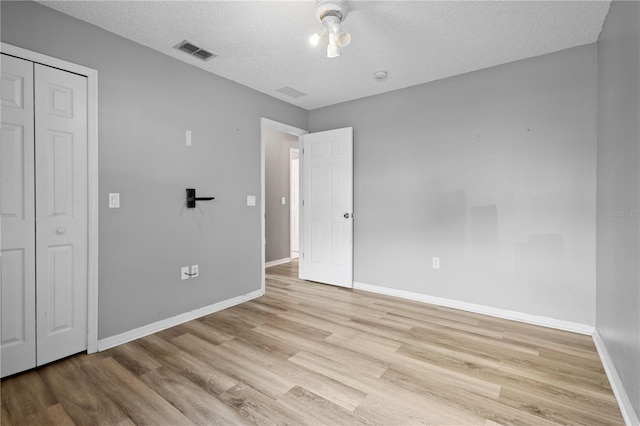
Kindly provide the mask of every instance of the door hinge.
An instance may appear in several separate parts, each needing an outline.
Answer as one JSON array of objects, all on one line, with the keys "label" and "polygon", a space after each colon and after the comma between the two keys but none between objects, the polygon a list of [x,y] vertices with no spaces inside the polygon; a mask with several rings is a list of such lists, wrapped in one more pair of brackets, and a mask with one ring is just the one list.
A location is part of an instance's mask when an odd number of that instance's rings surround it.
[{"label": "door hinge", "polygon": [[302,202],[302,206],[306,205],[305,204],[303,199]]}]

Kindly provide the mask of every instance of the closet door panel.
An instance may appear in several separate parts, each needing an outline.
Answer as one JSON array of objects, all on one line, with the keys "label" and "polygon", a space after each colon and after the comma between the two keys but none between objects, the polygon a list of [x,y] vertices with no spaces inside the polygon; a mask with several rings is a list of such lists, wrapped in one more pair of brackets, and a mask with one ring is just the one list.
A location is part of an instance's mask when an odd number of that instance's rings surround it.
[{"label": "closet door panel", "polygon": [[66,356],[86,350],[87,346],[87,126],[87,81],[85,77],[37,64],[35,68],[36,190],[36,208],[37,230],[36,238],[37,274],[37,364],[41,365]]},{"label": "closet door panel", "polygon": [[35,282],[34,159],[34,146],[33,63],[3,54],[0,82],[1,113],[2,121],[0,128],[0,165],[1,191],[0,204],[1,238],[0,279],[1,283],[0,296],[1,312],[0,371],[2,378],[36,366]]}]

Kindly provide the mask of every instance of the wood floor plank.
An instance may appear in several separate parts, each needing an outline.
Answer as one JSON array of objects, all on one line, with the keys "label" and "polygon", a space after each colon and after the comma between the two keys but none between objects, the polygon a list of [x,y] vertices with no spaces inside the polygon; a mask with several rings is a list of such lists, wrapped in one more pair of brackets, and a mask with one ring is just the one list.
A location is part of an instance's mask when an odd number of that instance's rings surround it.
[{"label": "wood floor plank", "polygon": [[467,412],[482,418],[491,420],[503,424],[529,424],[543,426],[549,426],[553,424],[542,417],[538,417],[527,411],[518,410],[489,398],[484,398],[471,394],[465,394],[453,392],[443,392],[442,386],[434,386],[428,379],[417,377],[412,374],[407,374],[389,368],[381,378],[402,387],[414,393],[424,394],[428,395],[430,401],[439,401],[448,406],[450,412]]},{"label": "wood floor plank", "polygon": [[123,366],[133,373],[135,376],[139,376],[149,371],[162,367],[162,364],[151,355],[144,351],[137,344],[132,344],[130,345],[121,345],[112,349],[110,352],[110,356]]},{"label": "wood floor plank", "polygon": [[215,369],[206,363],[182,351],[179,351],[175,353],[163,355],[162,359],[166,366],[170,366],[173,370],[195,383],[208,392],[218,394],[227,390],[234,386],[239,382],[218,369]]},{"label": "wood floor plank", "polygon": [[331,332],[318,327],[316,327],[306,324],[304,324],[291,320],[285,316],[278,315],[268,319],[265,323],[294,333],[301,334],[312,340],[321,341],[331,335]]},{"label": "wood floor plank", "polygon": [[[420,410],[407,409],[406,407],[389,404],[387,399],[382,398],[377,395],[369,395],[355,411],[356,414],[378,425],[395,426],[423,426],[427,424],[439,424],[435,422],[429,422],[423,418],[424,416],[420,414]],[[471,425],[478,424],[477,422],[465,423],[459,421],[458,425],[468,424]]]},{"label": "wood floor plank", "polygon": [[242,423],[243,419],[235,410],[181,375],[168,368],[161,368],[147,373],[141,376],[141,380],[150,388],[154,390],[196,424],[211,425],[225,425]]},{"label": "wood floor plank", "polygon": [[374,358],[366,351],[359,352],[327,342],[327,340],[335,335],[330,336],[322,342],[316,342],[310,341],[301,336],[276,327],[270,327],[262,326],[253,330],[278,344],[291,348],[292,353],[303,350],[319,354],[323,356],[336,357],[347,361],[344,365],[349,365],[353,368],[360,370],[363,374],[374,374],[385,370],[387,366],[385,363]]},{"label": "wood floor plank", "polygon": [[166,424],[177,424],[186,425],[192,422],[168,402],[147,386],[112,358],[106,358],[96,363],[83,368],[93,383],[99,388],[110,398],[137,424],[157,425]]},{"label": "wood floor plank", "polygon": [[[414,411],[414,407],[425,405],[427,391],[417,393],[408,391],[402,387],[392,383],[384,382],[384,386],[381,386],[382,381],[372,377],[364,377],[343,368],[329,359],[305,352],[301,352],[290,358],[292,362],[298,363],[358,389],[367,394],[368,403],[378,400],[387,400],[387,407],[400,407],[408,413]],[[438,399],[443,400],[448,393],[457,393],[464,399],[469,391],[461,381],[449,378],[437,377],[433,375],[424,375],[433,385],[432,393],[438,393],[442,392],[444,396]],[[484,389],[476,394],[498,401],[500,388],[494,386],[492,390]],[[437,403],[438,407],[443,411],[448,411],[446,404]],[[470,416],[474,422],[478,422],[480,417]]]},{"label": "wood floor plank", "polygon": [[97,354],[80,354],[0,381],[2,426],[42,424],[178,425],[193,424],[276,425],[487,425],[509,424],[528,425],[624,425],[623,419],[591,337],[403,299],[298,280],[298,262],[271,267],[266,270],[266,296],[177,326]]},{"label": "wood floor plank", "polygon": [[421,319],[427,322],[435,320],[446,320],[454,323],[465,324],[473,326],[477,326],[480,320],[476,314],[460,311],[455,311],[445,310],[435,306],[426,307],[417,303],[411,307],[404,305],[405,300],[399,300],[395,302],[387,301],[374,304],[374,307],[379,307],[386,312],[401,315],[409,314],[412,318]]},{"label": "wood floor plank", "polygon": [[220,395],[219,398],[228,405],[238,411],[245,418],[245,423],[263,426],[282,425],[303,425],[305,421],[304,417],[300,417],[297,412],[291,412],[286,410],[278,401],[263,394],[251,387],[240,382],[239,384]]},{"label": "wood floor plank", "polygon": [[218,394],[236,385],[238,382],[218,369],[213,367],[202,360],[188,353],[181,350],[172,344],[160,338],[156,335],[151,335],[131,343],[139,346],[150,354],[155,354],[158,359],[162,362],[164,367],[171,368],[176,372],[199,386],[206,391],[213,394]]},{"label": "wood floor plank", "polygon": [[2,380],[1,387],[2,408],[6,409],[7,416],[13,424],[18,420],[45,410],[58,402],[44,382],[36,369],[31,371]]},{"label": "wood floor plank", "polygon": [[552,397],[542,394],[535,394],[518,389],[503,387],[501,392],[499,401],[503,404],[535,415],[557,423],[571,425],[615,424],[618,419],[617,414],[617,407],[612,404],[607,407],[603,407],[599,404],[592,404],[591,407],[587,407],[583,404],[577,403],[575,398]]},{"label": "wood floor plank", "polygon": [[[578,400],[587,407],[596,404],[605,409],[609,408],[612,401],[608,398],[608,393],[604,390],[596,395],[570,383],[565,383],[557,380],[545,381],[535,370],[527,369],[510,368],[503,363],[490,365],[485,363],[472,363],[461,361],[457,357],[439,356],[433,352],[425,351],[409,350],[404,346],[398,351],[398,355],[406,354],[411,357],[424,362],[430,366],[437,366],[465,376],[472,377],[487,383],[493,383],[543,395],[568,398]],[[407,368],[408,362],[403,368]]]},{"label": "wood floor plank", "polygon": [[215,365],[222,369],[230,376],[239,381],[249,385],[273,398],[277,398],[285,393],[295,385],[287,378],[281,376],[263,367],[250,363],[243,362],[232,355],[205,341],[189,334],[187,334],[171,340],[178,346],[187,352],[194,353],[201,357],[205,358],[206,362],[212,365]]},{"label": "wood floor plank", "polygon": [[129,417],[110,399],[106,397],[99,387],[92,384],[86,374],[69,359],[49,365],[40,370],[40,374],[47,386],[60,402],[66,413],[75,424],[108,425],[118,424]]},{"label": "wood floor plank", "polygon": [[[2,401],[0,405],[0,425],[6,426],[10,426],[13,424],[12,423],[10,419],[8,411],[5,407],[4,401]],[[0,385],[1,387],[1,382]]]},{"label": "wood floor plank", "polygon": [[295,386],[277,401],[289,412],[295,413],[304,419],[303,424],[312,425],[342,425],[375,424],[365,419],[365,417],[361,417],[319,395],[300,386]]},{"label": "wood floor plank", "polygon": [[59,425],[60,426],[73,426],[75,423],[69,416],[61,404],[56,404],[49,407],[44,411],[40,411],[29,416],[25,420],[24,424],[31,426]]},{"label": "wood floor plank", "polygon": [[[413,397],[409,399],[413,404],[406,403],[408,401],[372,393],[367,398],[355,412],[362,417],[374,420],[376,424],[419,425],[479,425],[485,420],[465,410],[455,410],[445,404],[423,397],[419,398]],[[418,395],[408,392],[400,392],[395,395]]]},{"label": "wood floor plank", "polygon": [[176,328],[183,334],[189,333],[190,334],[198,337],[215,345],[222,343],[233,338],[233,335],[224,332],[215,327],[206,324],[205,322],[196,320],[197,321],[190,321],[179,326]]},{"label": "wood floor plank", "polygon": [[405,315],[392,312],[387,312],[383,318],[392,321],[402,323],[408,325],[420,327],[424,327],[430,324],[434,325],[443,326],[466,332],[492,337],[499,339],[503,337],[503,332],[484,328],[477,325],[471,325],[467,323],[452,321],[448,319],[443,319],[436,317],[429,317],[425,318],[423,315],[420,319],[404,314]]},{"label": "wood floor plank", "polygon": [[267,297],[266,295],[258,299],[253,299],[245,305],[250,305],[251,309],[258,310],[265,313],[276,315],[280,313],[286,312],[289,308],[288,306],[280,302]]},{"label": "wood floor plank", "polygon": [[286,378],[292,383],[316,394],[352,412],[367,395],[365,393],[332,378],[318,373],[284,359],[272,356],[268,353],[239,341],[231,341],[221,345],[221,349],[227,349],[231,355],[260,365]]}]

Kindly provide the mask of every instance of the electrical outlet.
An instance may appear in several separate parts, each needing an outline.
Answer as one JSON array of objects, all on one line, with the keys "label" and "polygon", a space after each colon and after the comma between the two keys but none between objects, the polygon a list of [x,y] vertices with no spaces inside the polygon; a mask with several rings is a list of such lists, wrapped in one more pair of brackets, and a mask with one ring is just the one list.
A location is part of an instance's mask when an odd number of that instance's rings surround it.
[{"label": "electrical outlet", "polygon": [[440,258],[438,257],[433,257],[432,260],[432,265],[434,269],[439,269],[440,267]]},{"label": "electrical outlet", "polygon": [[191,275],[190,276],[191,278],[195,278],[199,276],[199,269],[198,265],[192,265],[190,271]]},{"label": "electrical outlet", "polygon": [[181,280],[185,280],[190,278],[190,270],[188,266],[184,266],[186,267],[181,267]]}]

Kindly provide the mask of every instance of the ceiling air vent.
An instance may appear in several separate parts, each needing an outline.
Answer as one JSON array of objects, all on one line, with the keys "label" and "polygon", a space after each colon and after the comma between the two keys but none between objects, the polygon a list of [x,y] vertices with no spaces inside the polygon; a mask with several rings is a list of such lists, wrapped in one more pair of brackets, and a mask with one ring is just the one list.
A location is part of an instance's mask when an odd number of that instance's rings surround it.
[{"label": "ceiling air vent", "polygon": [[307,94],[287,86],[281,88],[276,90],[278,92],[295,99],[299,98],[303,96],[306,96]]},{"label": "ceiling air vent", "polygon": [[214,56],[217,56],[212,53],[202,49],[201,49],[192,54],[195,56],[201,59],[206,61]]},{"label": "ceiling air vent", "polygon": [[204,61],[208,60],[217,56],[213,53],[203,49],[188,41],[184,40],[178,44],[173,47],[184,52],[190,55],[198,58]]}]

